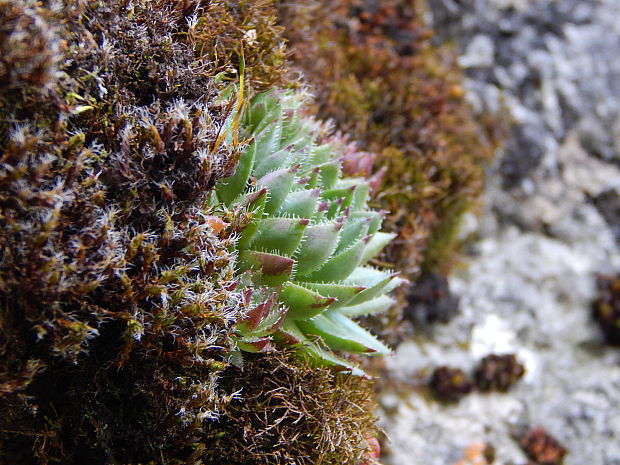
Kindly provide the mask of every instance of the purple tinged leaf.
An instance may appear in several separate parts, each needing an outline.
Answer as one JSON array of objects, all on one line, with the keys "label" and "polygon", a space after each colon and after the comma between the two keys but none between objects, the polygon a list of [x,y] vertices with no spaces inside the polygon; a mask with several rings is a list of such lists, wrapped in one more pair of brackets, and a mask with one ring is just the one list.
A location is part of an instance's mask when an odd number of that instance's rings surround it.
[{"label": "purple tinged leaf", "polygon": [[237,341],[237,346],[242,350],[246,352],[255,353],[261,353],[270,352],[274,350],[272,343],[272,338],[268,336],[265,337],[241,339]]},{"label": "purple tinged leaf", "polygon": [[336,302],[331,305],[329,309],[339,308],[344,305],[345,305],[354,297],[366,289],[366,287],[362,286],[337,283],[313,283],[299,282],[298,284],[317,292],[322,295],[336,298]]},{"label": "purple tinged leaf", "polygon": [[259,205],[262,201],[266,200],[267,188],[264,187],[256,191],[245,194],[236,200],[235,203],[239,203],[240,205],[249,207],[254,208]]},{"label": "purple tinged leaf", "polygon": [[241,331],[244,332],[250,332],[256,330],[260,325],[269,315],[273,307],[274,302],[276,294],[272,292],[265,302],[259,304],[247,312],[244,319],[239,322],[243,324],[247,327],[247,331]]},{"label": "purple tinged leaf", "polygon": [[240,253],[239,261],[241,270],[251,270],[255,271],[254,277],[257,284],[263,284],[269,286],[279,286],[290,279],[295,261],[293,259],[274,254],[249,250],[245,250]]}]

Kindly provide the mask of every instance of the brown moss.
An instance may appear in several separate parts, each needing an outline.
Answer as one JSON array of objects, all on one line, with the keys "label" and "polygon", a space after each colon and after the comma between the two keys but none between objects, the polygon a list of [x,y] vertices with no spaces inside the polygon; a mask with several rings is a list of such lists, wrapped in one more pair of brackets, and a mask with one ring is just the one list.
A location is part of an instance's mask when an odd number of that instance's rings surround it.
[{"label": "brown moss", "polygon": [[283,37],[283,28],[277,25],[277,13],[274,6],[275,0],[246,0],[230,1],[219,0],[206,2],[203,10],[198,18],[195,28],[190,28],[190,34],[195,41],[197,54],[208,61],[209,72],[225,73],[229,79],[236,79],[236,74],[240,64],[239,57],[240,47],[244,50],[246,77],[253,89],[258,91],[265,90],[284,84],[287,73],[286,66],[286,43]]},{"label": "brown moss", "polygon": [[457,402],[472,391],[474,386],[469,377],[462,369],[441,366],[434,369],[429,380],[428,385],[432,394],[439,400],[446,402]]},{"label": "brown moss", "polygon": [[[287,353],[248,356],[243,369],[232,368],[223,374],[221,383],[231,392],[238,392],[240,398],[228,406],[227,415],[205,426],[208,447],[204,448],[200,455],[209,464],[277,465],[294,463],[300,465],[357,464],[370,449],[366,439],[374,430],[373,403],[371,399],[372,387],[369,380],[346,374],[336,374],[324,369],[313,367]],[[224,457],[221,451],[228,451]],[[240,437],[240,430],[245,433]]]},{"label": "brown moss", "polygon": [[505,355],[490,354],[482,359],[474,371],[474,376],[476,387],[481,391],[485,392],[494,391],[507,392],[525,373],[525,368],[516,358],[514,354],[503,354]]},{"label": "brown moss", "polygon": [[[257,83],[271,86],[267,70],[279,59],[277,50],[269,57],[277,32],[265,9],[251,3],[182,1],[45,2],[0,0],[0,254],[0,409],[0,463],[190,463],[202,422],[220,413],[232,394],[217,388],[218,373],[227,366],[226,355],[231,347],[231,329],[241,311],[230,250],[235,227],[216,232],[209,218],[208,193],[218,179],[230,172],[235,148],[215,142],[231,109],[215,100],[221,85],[216,77],[227,59],[229,69],[239,60],[240,19],[272,39],[245,50],[248,63],[258,63],[252,76]],[[198,45],[209,38],[209,30],[192,37],[192,29],[215,7],[227,9],[233,19],[218,30],[218,63]]]}]

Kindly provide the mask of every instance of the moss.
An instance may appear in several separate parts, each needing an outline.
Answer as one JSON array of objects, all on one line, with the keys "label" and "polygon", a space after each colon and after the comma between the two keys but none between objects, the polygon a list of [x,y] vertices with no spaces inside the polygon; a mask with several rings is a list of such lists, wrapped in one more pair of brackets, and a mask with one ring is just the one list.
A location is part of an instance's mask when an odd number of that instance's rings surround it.
[{"label": "moss", "polygon": [[[300,362],[298,357],[285,353],[268,355],[260,354],[248,356],[243,369],[232,368],[223,374],[222,383],[230,392],[239,392],[239,398],[228,406],[228,415],[205,426],[206,446],[203,452],[206,463],[215,464],[274,465],[295,463],[300,465],[357,464],[369,449],[366,439],[374,430],[373,403],[371,399],[372,386],[369,380],[348,374],[338,374]],[[244,431],[243,437],[239,438],[239,431]],[[223,457],[220,451],[228,451]]]},{"label": "moss", "polygon": [[422,2],[406,0],[373,1],[349,0],[334,3],[324,0],[301,3],[281,0],[281,21],[286,27],[294,62],[307,76],[317,95],[317,111],[322,118],[334,118],[337,127],[359,141],[361,150],[376,153],[375,169],[384,169],[383,183],[378,191],[376,206],[390,211],[386,224],[387,228],[400,234],[384,256],[409,278],[415,279],[419,272],[448,271],[456,244],[456,232],[462,213],[470,207],[482,189],[485,164],[492,158],[497,142],[498,129],[491,120],[477,123],[465,100],[461,84],[463,77],[456,64],[456,54],[447,47],[432,45],[432,31],[423,23],[424,9]]},{"label": "moss", "polygon": [[281,30],[275,24],[272,2],[159,0],[63,1],[0,0],[0,269],[0,455],[0,463],[59,464],[355,463],[370,449],[364,436],[373,428],[368,381],[310,367],[286,354],[266,354],[248,358],[243,369],[228,365],[234,325],[246,312],[237,280],[232,244],[249,219],[239,210],[211,209],[208,194],[218,180],[232,173],[239,154],[221,135],[233,105],[218,98],[224,85],[235,79],[242,51],[252,92],[277,85],[285,78]]},{"label": "moss", "polygon": [[260,91],[283,85],[287,82],[287,62],[286,43],[283,38],[283,28],[277,25],[277,12],[274,6],[275,0],[245,0],[229,1],[220,0],[205,2],[204,10],[197,19],[195,27],[190,33],[196,45],[197,55],[205,58],[209,64],[209,72],[225,73],[229,79],[234,79],[240,64],[239,57],[240,47],[244,50],[246,77],[253,89]]},{"label": "moss", "polygon": [[[217,51],[231,68],[239,51],[237,17],[274,40],[278,31],[256,6],[226,2],[137,1],[87,2],[45,2],[2,0],[0,4],[0,49],[4,55],[0,67],[0,212],[0,386],[3,417],[0,421],[0,459],[8,463],[126,463],[187,461],[200,423],[219,414],[232,397],[217,387],[218,374],[227,366],[226,355],[232,346],[231,328],[244,309],[240,307],[230,249],[237,229],[213,230],[206,196],[217,180],[231,171],[235,149],[216,142],[229,109],[215,100],[221,86],[216,78],[225,62],[215,60],[199,45],[210,38],[221,41]],[[279,60],[277,49],[271,58],[272,41],[246,49],[247,61],[266,64],[255,68],[254,79],[262,85],[272,84],[264,71]],[[202,29],[196,38],[191,33],[215,7],[226,9],[234,20],[223,24],[215,38]]]},{"label": "moss", "polygon": [[525,367],[519,362],[514,354],[505,354],[501,355],[495,354],[489,354],[480,361],[474,372],[474,378],[477,389],[483,392],[495,391],[506,392],[525,374]]},{"label": "moss", "polygon": [[434,370],[428,382],[428,385],[431,392],[438,400],[445,402],[457,402],[467,395],[472,392],[474,386],[469,376],[463,370],[444,366],[440,366]]}]

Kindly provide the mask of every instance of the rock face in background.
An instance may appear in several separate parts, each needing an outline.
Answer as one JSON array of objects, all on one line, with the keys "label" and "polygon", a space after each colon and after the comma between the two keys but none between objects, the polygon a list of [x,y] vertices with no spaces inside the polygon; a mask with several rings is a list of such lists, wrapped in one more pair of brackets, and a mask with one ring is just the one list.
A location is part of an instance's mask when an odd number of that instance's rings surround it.
[{"label": "rock face in background", "polygon": [[617,158],[617,144],[613,139],[620,126],[616,96],[620,95],[620,65],[616,53],[620,45],[620,4],[610,1],[551,0],[543,1],[517,0],[458,1],[441,0],[428,3],[433,13],[433,21],[441,39],[458,42],[461,49],[460,63],[467,71],[471,100],[477,108],[505,109],[515,124],[513,139],[501,164],[504,181],[509,185],[527,184],[527,175],[540,165],[552,171],[557,163],[556,154],[561,141],[570,129],[577,128],[582,144],[592,154],[607,160]]},{"label": "rock face in background", "polygon": [[[392,380],[382,399],[384,424],[391,441],[385,462],[394,465],[445,465],[460,462],[468,445],[482,441],[496,446],[496,464],[526,464],[527,458],[514,438],[524,428],[543,427],[569,449],[564,464],[620,465],[620,351],[604,346],[602,336],[590,318],[590,304],[596,293],[596,274],[619,269],[620,116],[620,4],[615,0],[584,1],[472,0],[438,0],[430,2],[431,18],[441,40],[454,41],[461,50],[461,64],[466,70],[468,95],[476,110],[499,110],[515,123],[510,141],[489,174],[485,211],[481,219],[463,223],[476,238],[471,246],[463,269],[451,276],[451,289],[460,298],[461,313],[449,325],[436,327],[426,340],[403,344],[388,364]],[[440,405],[417,392],[399,403],[396,396],[439,365],[450,365],[471,371],[475,363],[489,353],[514,353],[526,365],[526,376],[507,394],[472,394],[455,405]]]}]

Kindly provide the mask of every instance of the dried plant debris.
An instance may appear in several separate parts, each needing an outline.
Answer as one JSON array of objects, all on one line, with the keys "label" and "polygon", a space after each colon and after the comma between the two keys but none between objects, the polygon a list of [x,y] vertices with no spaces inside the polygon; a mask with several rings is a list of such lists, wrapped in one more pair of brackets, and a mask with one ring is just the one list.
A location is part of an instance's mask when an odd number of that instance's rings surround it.
[{"label": "dried plant debris", "polygon": [[457,402],[466,395],[472,392],[474,386],[469,376],[461,369],[442,366],[434,370],[429,380],[428,385],[431,392],[438,400],[446,402]]},{"label": "dried plant debris", "polygon": [[519,362],[514,354],[503,354],[505,355],[490,354],[482,359],[474,371],[474,378],[477,389],[484,392],[494,391],[507,392],[525,373],[525,367]]},{"label": "dried plant debris", "polygon": [[600,327],[607,343],[611,345],[620,346],[620,276],[600,276],[598,280],[599,294],[598,299],[592,304],[593,315]]},{"label": "dried plant debris", "polygon": [[456,465],[490,465],[495,462],[496,454],[495,448],[492,444],[483,442],[476,442],[467,446],[464,452],[464,458],[453,464]]},{"label": "dried plant debris", "polygon": [[439,367],[434,370],[428,382],[429,387],[433,395],[439,400],[450,402],[456,402],[476,389],[482,392],[498,391],[507,392],[525,373],[525,368],[516,358],[514,354],[506,354],[502,355],[490,354],[482,359],[475,369],[473,375],[473,379],[461,369],[444,366]]},{"label": "dried plant debris", "polygon": [[563,463],[564,458],[567,453],[567,449],[562,445],[542,427],[537,427],[525,431],[519,435],[518,440],[521,447],[531,460],[540,465],[559,465]]}]

